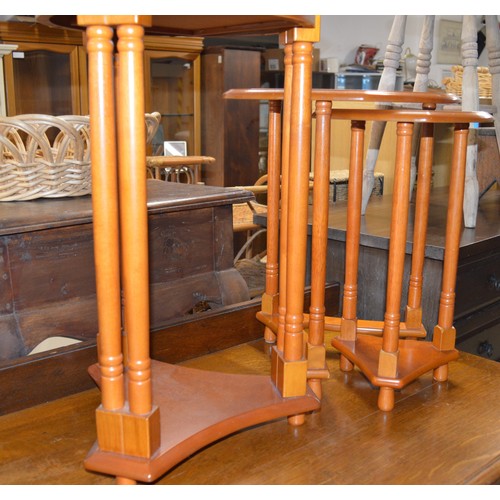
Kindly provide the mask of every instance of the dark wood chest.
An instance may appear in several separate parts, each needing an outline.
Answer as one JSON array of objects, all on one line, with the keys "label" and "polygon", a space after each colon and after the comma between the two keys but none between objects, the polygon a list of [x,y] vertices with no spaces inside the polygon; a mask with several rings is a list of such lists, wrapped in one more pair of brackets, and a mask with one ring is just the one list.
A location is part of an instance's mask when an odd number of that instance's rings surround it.
[{"label": "dark wood chest", "polygon": [[[69,337],[80,341],[95,339],[97,331],[97,322],[92,227],[92,209],[90,195],[81,198],[44,200],[0,204],[0,363],[27,355],[45,339],[57,336]],[[232,204],[242,202],[250,198],[251,194],[242,190],[152,181],[148,181],[149,254],[151,329],[163,327],[175,319],[194,313],[248,300],[248,292],[245,282],[233,266]]]}]

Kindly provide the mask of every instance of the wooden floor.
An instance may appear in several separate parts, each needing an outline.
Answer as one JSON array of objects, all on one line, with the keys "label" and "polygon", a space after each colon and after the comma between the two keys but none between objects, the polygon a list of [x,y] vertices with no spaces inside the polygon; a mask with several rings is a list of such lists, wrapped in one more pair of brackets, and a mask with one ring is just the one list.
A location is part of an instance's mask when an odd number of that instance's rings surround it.
[{"label": "wooden floor", "polygon": [[[429,373],[396,394],[396,407],[390,414],[377,410],[377,392],[358,371],[346,375],[338,370],[338,354],[329,346],[327,359],[332,378],[324,382],[323,410],[307,417],[304,426],[294,428],[280,420],[237,433],[202,450],[172,470],[158,482],[164,485],[272,485],[411,484],[448,485],[498,482],[500,477],[500,364],[465,353],[451,365],[449,383],[434,383]],[[97,388],[56,401],[0,417],[0,485],[113,484],[114,478],[85,471],[82,463],[95,438],[94,411],[100,401]],[[211,370],[222,370],[235,373],[266,373],[269,369],[269,345],[259,340],[188,361],[185,365]]]}]

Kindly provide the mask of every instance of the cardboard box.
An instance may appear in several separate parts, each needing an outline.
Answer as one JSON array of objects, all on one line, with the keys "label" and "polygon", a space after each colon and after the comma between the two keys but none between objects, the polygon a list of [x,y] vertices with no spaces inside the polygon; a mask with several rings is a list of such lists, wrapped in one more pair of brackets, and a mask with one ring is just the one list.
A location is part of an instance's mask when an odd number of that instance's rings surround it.
[{"label": "cardboard box", "polygon": [[[284,71],[284,49],[268,49],[263,52],[264,64],[264,71]],[[316,48],[313,51],[313,56],[312,71],[320,71],[320,50]]]},{"label": "cardboard box", "polygon": [[264,64],[264,69],[267,71],[284,71],[284,49],[268,49],[263,52]]}]

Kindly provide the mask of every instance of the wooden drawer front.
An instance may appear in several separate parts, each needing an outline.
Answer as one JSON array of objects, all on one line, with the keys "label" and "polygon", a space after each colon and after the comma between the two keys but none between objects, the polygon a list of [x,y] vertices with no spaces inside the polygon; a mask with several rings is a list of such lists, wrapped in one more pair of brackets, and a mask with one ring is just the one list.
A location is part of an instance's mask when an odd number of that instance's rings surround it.
[{"label": "wooden drawer front", "polygon": [[92,227],[89,223],[84,225],[20,234],[9,238],[8,243],[12,286],[16,311],[43,306],[95,294]]},{"label": "wooden drawer front", "polygon": [[150,216],[149,228],[150,260],[150,280],[152,284],[181,279],[188,276],[209,272],[214,269],[213,249],[214,243],[213,213],[211,208],[192,210]]},{"label": "wooden drawer front", "polygon": [[499,319],[499,323],[490,327],[463,340],[457,339],[456,348],[459,350],[484,357],[488,359],[499,361],[500,359],[500,317]]},{"label": "wooden drawer front", "polygon": [[458,318],[473,311],[500,300],[500,252],[495,252],[482,259],[468,262],[458,268],[456,291],[456,296],[455,317]]}]

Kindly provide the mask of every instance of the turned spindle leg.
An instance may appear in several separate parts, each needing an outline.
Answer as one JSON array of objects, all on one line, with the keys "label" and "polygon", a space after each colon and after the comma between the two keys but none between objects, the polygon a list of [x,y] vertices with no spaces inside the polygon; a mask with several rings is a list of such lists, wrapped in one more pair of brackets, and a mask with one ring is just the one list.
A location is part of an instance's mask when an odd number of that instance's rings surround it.
[{"label": "turned spindle leg", "polygon": [[[344,282],[342,315],[340,331],[340,338],[351,341],[356,340],[357,328],[357,305],[359,249],[361,222],[361,210],[363,182],[363,162],[365,122],[359,121],[351,121],[351,142],[347,208],[347,225],[345,251],[345,277]],[[341,354],[340,361],[340,369],[347,372],[353,368],[353,364]]]},{"label": "turned spindle leg", "polygon": [[[384,57],[384,68],[378,86],[378,90],[383,91],[394,91],[396,87],[396,73],[399,67],[400,63],[406,25],[407,16],[395,16],[389,36]],[[374,186],[374,172],[386,126],[386,122],[381,121],[373,122],[370,136],[370,140],[366,157],[365,167],[363,179],[363,186],[362,215],[366,213],[367,206]]]},{"label": "turned spindle leg", "polygon": [[292,43],[286,43],[284,49],[284,86],[283,117],[282,121],[283,127],[282,141],[281,188],[281,206],[279,246],[280,263],[279,282],[278,315],[278,329],[276,347],[279,352],[283,352],[286,308],[287,278],[287,264],[288,218],[288,211],[286,208],[288,204],[289,180],[290,133],[291,107],[292,84],[293,76],[292,53],[293,47]]},{"label": "turned spindle leg", "polygon": [[[463,67],[462,86],[462,111],[479,111],[479,86],[477,73],[478,59],[477,29],[476,22],[476,16],[463,16],[462,33],[462,63]],[[469,135],[469,142],[467,150],[467,156],[465,186],[463,206],[463,214],[465,227],[472,228],[476,227],[476,222],[479,199],[479,187],[476,170],[478,149],[476,133],[474,129]]]},{"label": "turned spindle leg", "polygon": [[[277,385],[283,397],[302,395],[306,393],[307,381],[307,363],[304,350],[304,298],[308,211],[309,175],[310,164],[311,104],[310,98],[312,82],[312,41],[293,41],[292,69],[292,108],[290,123],[288,202],[286,206],[282,205],[282,211],[287,213],[287,233],[286,250],[287,254],[286,271],[286,306],[283,351],[276,353],[277,374],[283,374]],[[291,425],[300,425],[304,419],[303,414],[288,418]]]},{"label": "turned spindle leg", "polygon": [[[433,345],[441,351],[454,349],[456,333],[453,323],[455,296],[456,275],[458,263],[458,257],[462,225],[461,210],[463,205],[468,135],[468,124],[456,124],[454,134],[454,141],[449,188],[449,194],[443,267],[443,274],[438,319],[438,325],[434,328]],[[434,378],[439,381],[447,380],[447,367],[441,366],[434,370]]]},{"label": "turned spindle leg", "polygon": [[[417,58],[416,72],[416,76],[413,88],[413,92],[426,92],[428,89],[429,76],[432,55],[435,17],[436,16],[424,16],[424,22],[419,43],[419,50]],[[417,174],[417,151],[419,150],[420,130],[420,124],[415,122],[412,147],[411,173],[410,182],[410,198],[411,198]]]},{"label": "turned spindle leg", "polygon": [[313,205],[311,279],[311,298],[308,341],[307,346],[308,372],[308,384],[319,398],[321,397],[321,378],[328,378],[328,371],[326,367],[326,349],[324,343],[325,297],[328,224],[329,193],[330,155],[330,129],[332,106],[331,101],[317,101],[316,106],[316,136],[314,170]]},{"label": "turned spindle leg", "polygon": [[[411,156],[411,148],[413,128],[413,123],[399,122],[397,126],[397,146],[395,164],[394,189],[390,235],[386,304],[382,348],[379,355],[378,376],[393,378],[397,377],[398,367],[401,296],[405,257],[406,237],[408,217]],[[383,387],[379,395],[379,408],[384,411],[391,411],[394,403],[393,389],[389,387]]]},{"label": "turned spindle leg", "polygon": [[[268,187],[267,196],[267,230],[266,273],[265,292],[262,298],[262,310],[272,316],[278,313],[278,298],[279,266],[278,262],[279,252],[279,220],[280,186],[281,144],[281,101],[269,101],[268,175],[267,180]],[[266,325],[264,335],[265,342],[272,343],[276,342],[276,332]]]},{"label": "turned spindle leg", "polygon": [[99,328],[98,340],[98,352],[101,375],[102,407],[106,410],[112,411],[122,408],[124,404],[124,385],[121,328],[121,307],[118,204],[118,186],[115,149],[105,146],[116,142],[114,99],[98,99],[101,92],[108,96],[114,97],[113,29],[105,26],[90,26],[87,30],[87,49],[89,61],[89,73],[90,81],[89,94],[92,154],[92,197],[94,224],[94,253],[96,265],[96,285]]},{"label": "turned spindle leg", "polygon": [[432,179],[433,147],[434,142],[433,135],[433,124],[423,124],[421,132],[418,172],[418,178],[415,213],[412,258],[408,294],[408,302],[406,310],[406,326],[409,328],[419,328],[422,324],[422,302],[423,272],[425,257],[425,252],[431,183]]}]

